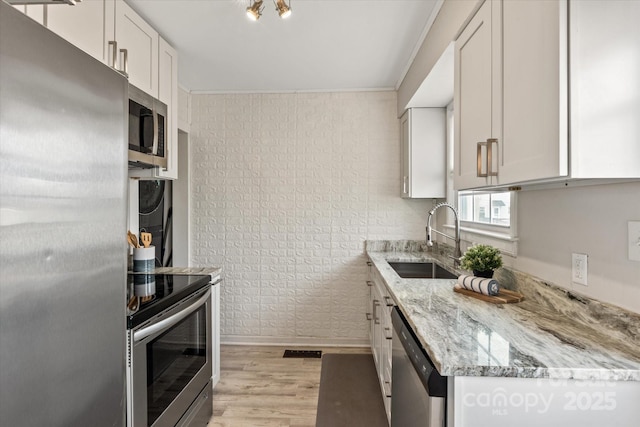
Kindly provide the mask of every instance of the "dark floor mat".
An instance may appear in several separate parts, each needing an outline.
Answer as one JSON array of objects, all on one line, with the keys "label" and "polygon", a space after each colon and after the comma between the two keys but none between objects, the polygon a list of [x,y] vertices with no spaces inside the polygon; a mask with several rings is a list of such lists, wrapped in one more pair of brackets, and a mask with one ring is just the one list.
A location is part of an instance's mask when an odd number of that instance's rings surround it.
[{"label": "dark floor mat", "polygon": [[325,354],[322,358],[321,376],[316,421],[316,427],[388,427],[388,423],[381,391],[373,358],[371,354]]},{"label": "dark floor mat", "polygon": [[314,350],[290,350],[286,349],[283,355],[283,358],[321,358],[322,354],[322,351]]}]

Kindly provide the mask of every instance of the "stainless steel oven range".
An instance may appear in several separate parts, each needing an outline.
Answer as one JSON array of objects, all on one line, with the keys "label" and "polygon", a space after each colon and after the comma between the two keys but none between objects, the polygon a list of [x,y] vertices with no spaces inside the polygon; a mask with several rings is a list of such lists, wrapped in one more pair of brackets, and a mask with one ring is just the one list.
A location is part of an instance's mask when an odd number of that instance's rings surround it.
[{"label": "stainless steel oven range", "polygon": [[212,384],[211,301],[211,284],[209,276],[178,275],[160,275],[128,274],[127,356],[127,425],[131,427],[192,426],[206,426],[212,414]]}]

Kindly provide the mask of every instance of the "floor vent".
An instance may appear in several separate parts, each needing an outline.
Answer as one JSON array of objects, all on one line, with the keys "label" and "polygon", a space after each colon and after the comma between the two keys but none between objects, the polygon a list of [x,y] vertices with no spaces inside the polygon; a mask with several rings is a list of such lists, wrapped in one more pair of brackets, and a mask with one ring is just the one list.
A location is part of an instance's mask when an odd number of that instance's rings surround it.
[{"label": "floor vent", "polygon": [[284,355],[283,353],[283,358],[321,358],[322,354],[322,351],[312,350],[285,350]]}]

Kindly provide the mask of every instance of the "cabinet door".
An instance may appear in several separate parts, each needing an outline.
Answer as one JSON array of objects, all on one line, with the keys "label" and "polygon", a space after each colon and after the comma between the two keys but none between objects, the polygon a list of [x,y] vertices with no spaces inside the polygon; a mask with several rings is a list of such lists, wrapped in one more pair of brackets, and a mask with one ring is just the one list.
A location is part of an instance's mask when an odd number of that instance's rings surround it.
[{"label": "cabinet door", "polygon": [[154,97],[158,98],[158,33],[122,0],[117,0],[115,12],[115,38],[118,43],[119,55],[118,68],[128,73],[130,83]]},{"label": "cabinet door", "polygon": [[[81,2],[71,7],[64,7],[57,5],[48,7],[47,14],[47,27],[66,40],[100,61],[107,63],[107,40],[113,40],[113,1],[94,0]],[[107,17],[111,20],[110,25],[106,22]],[[107,14],[107,7],[111,7],[110,13]]]},{"label": "cabinet door", "polygon": [[44,26],[45,18],[45,6],[36,4],[28,5],[21,4],[19,5],[13,5],[14,8],[25,14],[34,20]]},{"label": "cabinet door", "polygon": [[577,178],[640,178],[640,26],[637,21],[640,16],[640,1],[574,1],[570,6],[571,22],[570,50],[571,60],[571,175]]},{"label": "cabinet door", "polygon": [[401,118],[401,147],[402,157],[401,161],[402,171],[401,176],[402,180],[401,197],[406,198],[440,198],[446,196],[446,110],[442,108],[409,108]]},{"label": "cabinet door", "polygon": [[409,198],[411,193],[410,182],[410,150],[409,146],[410,142],[409,118],[410,110],[407,110],[400,119],[400,129],[401,133],[400,137],[401,141],[401,198]]},{"label": "cabinet door", "polygon": [[[478,159],[478,142],[485,142],[490,138],[500,138],[499,94],[500,90],[498,68],[494,66],[499,60],[499,50],[493,47],[500,44],[494,40],[499,39],[499,30],[492,27],[494,3],[499,2],[487,1],[481,7],[455,42],[454,110],[455,118],[454,181],[456,189],[472,188],[491,184],[491,177],[478,177],[487,172],[486,157],[488,153],[485,147],[480,154],[482,159]],[[492,169],[497,168],[494,151]]]},{"label": "cabinet door", "polygon": [[503,1],[502,6],[502,19],[503,109],[503,130],[498,181],[502,184],[564,176],[568,174],[568,151],[567,30],[567,1]]},{"label": "cabinet door", "polygon": [[159,56],[158,79],[159,84],[158,91],[158,97],[160,101],[166,104],[168,108],[167,139],[166,147],[167,151],[168,159],[167,169],[161,169],[157,172],[160,178],[178,179],[178,127],[177,100],[178,96],[177,77],[177,64],[178,60],[176,50],[166,42],[163,38],[159,37]]}]

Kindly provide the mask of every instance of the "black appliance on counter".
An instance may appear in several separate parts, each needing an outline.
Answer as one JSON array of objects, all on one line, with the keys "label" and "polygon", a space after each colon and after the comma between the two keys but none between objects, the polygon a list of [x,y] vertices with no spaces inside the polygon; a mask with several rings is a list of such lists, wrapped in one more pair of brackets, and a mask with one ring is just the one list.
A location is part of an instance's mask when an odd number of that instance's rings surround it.
[{"label": "black appliance on counter", "polygon": [[172,266],[172,201],[171,192],[172,186],[170,180],[140,180],[138,185],[139,187],[139,228],[141,232],[147,232],[152,234],[152,244],[155,245],[156,255],[156,259],[155,263],[156,267],[165,267]]},{"label": "black appliance on counter", "polygon": [[130,273],[128,277],[127,289],[129,300],[127,311],[127,423],[128,427],[147,426],[162,426],[201,427],[207,425],[212,414],[212,371],[213,363],[211,335],[211,277],[207,275],[183,275]]}]

